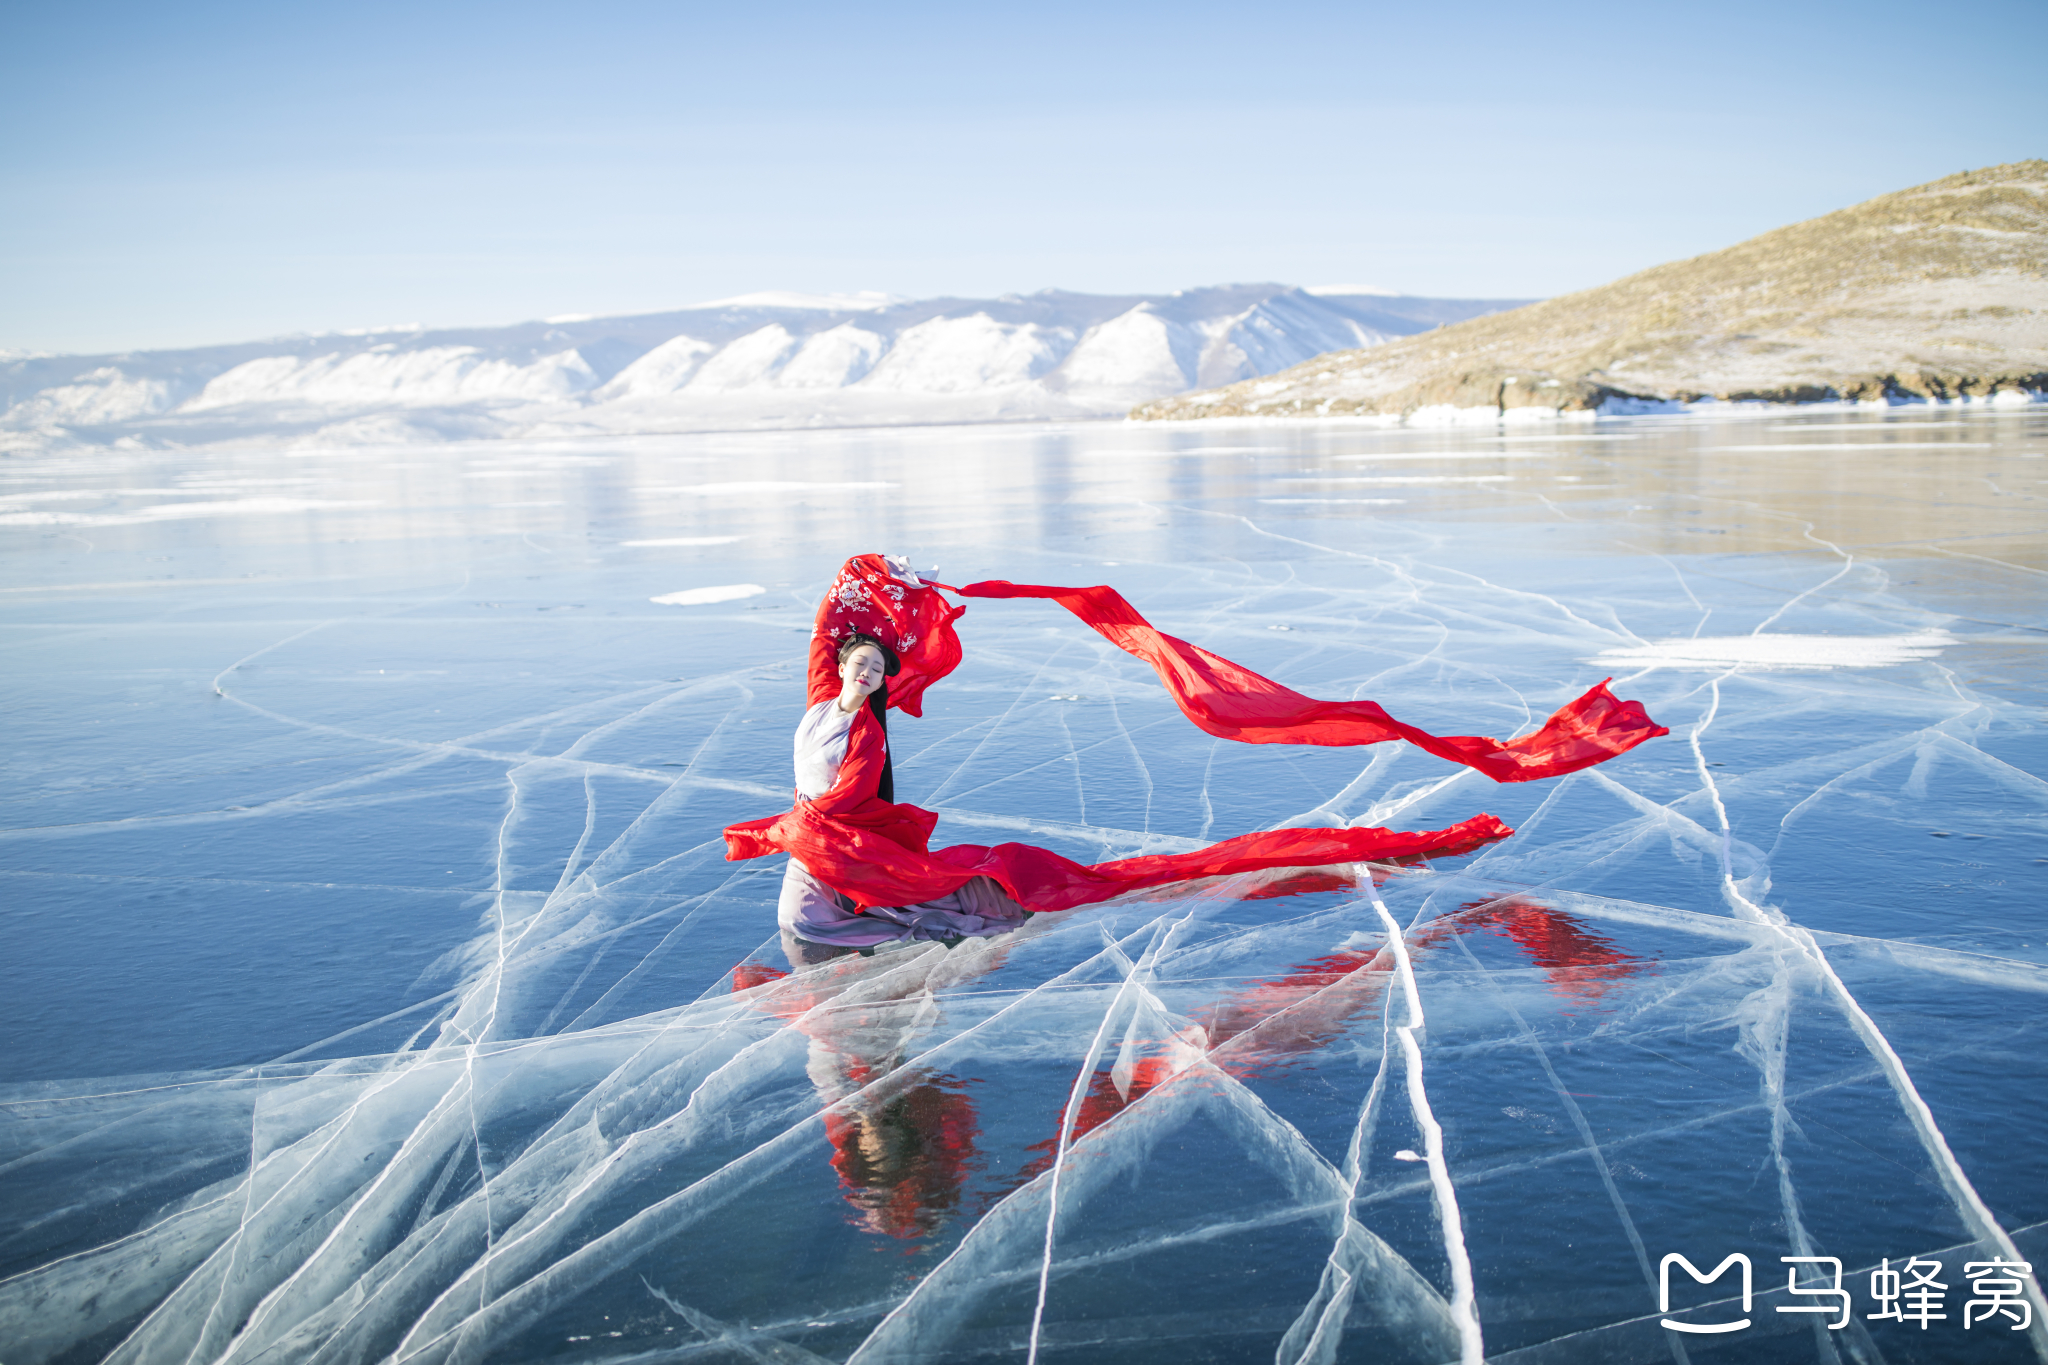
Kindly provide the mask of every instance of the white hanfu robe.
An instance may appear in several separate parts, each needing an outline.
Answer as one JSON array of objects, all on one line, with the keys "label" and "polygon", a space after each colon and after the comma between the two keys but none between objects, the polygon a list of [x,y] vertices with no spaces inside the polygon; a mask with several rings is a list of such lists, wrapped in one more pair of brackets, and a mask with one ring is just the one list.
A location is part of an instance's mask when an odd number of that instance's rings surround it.
[{"label": "white hanfu robe", "polygon": [[[819,881],[798,859],[789,859],[778,905],[778,921],[786,937],[809,944],[840,948],[863,948],[886,942],[992,936],[1019,928],[1026,912],[992,879],[978,876],[942,898],[904,907],[872,907],[861,913],[852,900]],[[837,780],[848,749],[849,731],[856,714],[839,710],[837,697],[810,706],[797,728],[793,744],[797,790],[801,799],[814,800],[824,795]]]}]

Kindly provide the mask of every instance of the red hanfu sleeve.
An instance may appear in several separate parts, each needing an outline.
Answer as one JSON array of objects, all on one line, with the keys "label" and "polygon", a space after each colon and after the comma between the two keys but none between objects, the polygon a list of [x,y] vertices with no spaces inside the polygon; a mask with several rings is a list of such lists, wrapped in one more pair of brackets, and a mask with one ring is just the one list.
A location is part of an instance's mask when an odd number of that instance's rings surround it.
[{"label": "red hanfu sleeve", "polygon": [[1602,762],[1669,730],[1650,719],[1639,702],[1617,700],[1603,682],[1555,713],[1537,732],[1506,743],[1486,736],[1439,736],[1396,720],[1374,701],[1324,701],[1302,695],[1205,649],[1157,630],[1116,591],[1106,586],[1079,588],[1015,584],[995,579],[952,590],[965,597],[1051,599],[1120,648],[1150,664],[1187,718],[1210,735],[1245,743],[1350,746],[1404,739],[1432,754],[1476,769],[1499,783],[1556,777]]},{"label": "red hanfu sleeve", "polygon": [[966,610],[952,605],[932,586],[921,583],[905,566],[900,572],[884,555],[866,554],[848,559],[835,577],[817,612],[810,646],[807,671],[808,702],[813,705],[840,692],[836,654],[847,633],[865,634],[882,641],[897,655],[900,671],[888,680],[888,705],[919,718],[924,690],[952,672],[962,660],[962,650],[952,623]]}]

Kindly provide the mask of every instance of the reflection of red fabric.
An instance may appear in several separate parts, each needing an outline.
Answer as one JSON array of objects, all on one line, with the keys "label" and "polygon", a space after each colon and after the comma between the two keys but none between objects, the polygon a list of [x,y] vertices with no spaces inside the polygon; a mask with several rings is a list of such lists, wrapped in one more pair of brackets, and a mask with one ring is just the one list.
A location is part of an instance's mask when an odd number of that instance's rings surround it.
[{"label": "reflection of red fabric", "polygon": [[[1243,1079],[1290,1057],[1316,1052],[1345,1030],[1359,1010],[1376,1003],[1390,976],[1393,958],[1381,952],[1343,949],[1298,965],[1221,1000],[1202,1016],[1215,1065]],[[1652,965],[1590,929],[1573,916],[1529,899],[1514,898],[1464,904],[1464,913],[1432,921],[1408,938],[1411,956],[1419,960],[1458,934],[1486,928],[1510,938],[1547,976],[1553,989],[1570,1000],[1593,1005],[1622,980],[1650,970]]]},{"label": "reflection of red fabric", "polygon": [[1433,755],[1472,767],[1498,782],[1518,782],[1567,774],[1611,758],[1669,730],[1652,722],[1639,702],[1614,699],[1604,681],[1554,714],[1538,732],[1507,743],[1483,736],[1438,736],[1398,721],[1373,701],[1327,702],[1299,694],[1195,645],[1157,631],[1119,594],[1106,586],[1079,588],[1024,585],[994,580],[954,590],[964,597],[1052,599],[1120,648],[1150,663],[1187,718],[1209,734],[1242,742],[1353,746],[1404,738]]},{"label": "reflection of red fabric", "polygon": [[1451,854],[1507,836],[1512,830],[1485,814],[1440,831],[1398,832],[1381,829],[1292,828],[1252,833],[1185,854],[1147,856],[1084,866],[1046,849],[1014,842],[995,846],[957,845],[930,851],[927,842],[938,817],[913,805],[884,803],[876,795],[885,750],[879,724],[863,709],[850,727],[847,754],[834,787],[814,801],[799,800],[792,811],[727,827],[728,859],[740,860],[786,850],[820,879],[864,906],[907,906],[947,895],[975,876],[991,876],[1027,909],[1053,912],[1102,901],[1127,891],[1199,878],[1267,869]]},{"label": "reflection of red fabric", "polygon": [[[1304,1005],[1326,990],[1358,972],[1371,969],[1377,959],[1373,952],[1344,949],[1293,967],[1280,976],[1258,982],[1216,1004],[1203,1016],[1210,1048],[1218,1049],[1285,1011]],[[1325,1000],[1296,1023],[1307,1026],[1304,1035],[1291,1028],[1279,1042],[1280,1051],[1306,1051],[1323,1045],[1366,1000],[1356,991],[1347,991],[1340,1000]],[[1231,1065],[1219,1057],[1217,1063],[1238,1076],[1249,1074],[1249,1068]],[[1378,981],[1372,983],[1371,997],[1376,998]],[[1375,975],[1383,976],[1390,967],[1387,963]],[[1263,1053],[1270,1050],[1262,1045],[1254,1051]]]},{"label": "reflection of red fabric", "polygon": [[1537,967],[1544,968],[1556,993],[1589,1004],[1596,1003],[1619,982],[1647,970],[1649,964],[1587,927],[1571,915],[1533,901],[1510,899],[1467,903],[1453,923],[1459,930],[1487,927],[1513,940]]},{"label": "reflection of red fabric", "polygon": [[839,694],[841,687],[836,656],[839,644],[848,633],[865,634],[880,640],[896,653],[901,667],[898,675],[888,679],[888,704],[914,717],[921,716],[921,699],[926,688],[955,670],[963,654],[952,624],[966,608],[950,606],[937,590],[896,579],[882,555],[866,554],[849,559],[835,578],[819,608],[810,644],[807,692],[810,705]]},{"label": "reflection of red fabric", "polygon": [[[1110,1120],[1175,1074],[1172,1064],[1164,1058],[1143,1058],[1135,1061],[1130,1069],[1128,1092],[1118,1090],[1112,1071],[1097,1071],[1077,1110],[1070,1145]],[[1012,1178],[1010,1188],[1020,1187],[1050,1169],[1057,1156],[1058,1140],[1057,1136],[1030,1145],[1026,1150],[1040,1154],[1019,1169]]]},{"label": "reflection of red fabric", "polygon": [[735,994],[789,976],[788,971],[753,962],[742,962],[732,970],[732,989]]},{"label": "reflection of red fabric", "polygon": [[1327,891],[1354,889],[1357,885],[1356,877],[1338,873],[1312,870],[1292,876],[1281,878],[1244,893],[1241,899],[1248,901]]}]

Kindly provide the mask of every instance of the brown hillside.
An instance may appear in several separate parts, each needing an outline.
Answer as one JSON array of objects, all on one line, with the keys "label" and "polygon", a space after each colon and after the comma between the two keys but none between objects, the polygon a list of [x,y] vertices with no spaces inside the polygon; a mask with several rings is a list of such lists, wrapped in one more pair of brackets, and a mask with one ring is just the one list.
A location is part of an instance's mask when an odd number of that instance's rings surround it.
[{"label": "brown hillside", "polygon": [[1363,350],[1332,352],[1270,377],[1156,401],[1132,411],[1133,418],[1371,414],[1402,417],[1430,407],[1587,409],[1614,398],[1806,401],[1845,398],[1985,396],[2004,389],[2048,390],[2048,161],[2034,160],[1959,174],[1770,232],[1718,252],[1662,265],[1599,287]]}]

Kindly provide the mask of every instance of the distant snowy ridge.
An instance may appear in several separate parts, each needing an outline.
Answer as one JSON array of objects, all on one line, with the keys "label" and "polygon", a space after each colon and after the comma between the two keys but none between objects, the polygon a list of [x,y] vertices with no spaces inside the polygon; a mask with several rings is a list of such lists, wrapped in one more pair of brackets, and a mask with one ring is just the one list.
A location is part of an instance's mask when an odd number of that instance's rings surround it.
[{"label": "distant snowy ridge", "polygon": [[0,360],[0,447],[128,441],[185,444],[265,436],[327,444],[762,426],[1092,417],[1121,414],[1134,403],[1272,373],[1327,351],[1365,347],[1517,305],[1523,301],[1436,299],[1239,284],[1159,296],[1103,296],[1050,291],[990,300],[907,300],[879,294],[757,293],[672,312],[612,318],[561,317],[507,327],[426,331],[414,327],[111,356],[18,356]]}]

